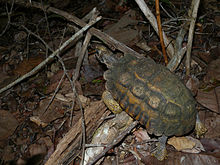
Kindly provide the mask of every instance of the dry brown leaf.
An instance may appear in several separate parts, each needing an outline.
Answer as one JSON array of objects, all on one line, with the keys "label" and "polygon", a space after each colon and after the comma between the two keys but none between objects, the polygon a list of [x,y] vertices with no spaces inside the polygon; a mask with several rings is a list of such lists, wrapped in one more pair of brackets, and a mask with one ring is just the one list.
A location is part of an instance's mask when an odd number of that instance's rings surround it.
[{"label": "dry brown leaf", "polygon": [[3,140],[7,138],[14,132],[18,125],[18,122],[14,116],[9,112],[4,110],[0,110],[0,140]]},{"label": "dry brown leaf", "polygon": [[[56,97],[55,98],[60,101],[62,102],[66,102],[67,104],[70,103],[68,104],[72,103],[73,99],[74,101],[75,95],[72,91],[72,93],[69,93],[65,94],[65,96],[60,93],[56,94]],[[85,108],[88,104],[89,106],[90,100],[89,98],[82,95],[78,95],[78,97],[81,103],[83,108]],[[80,109],[79,104],[78,106],[78,101],[77,101],[75,106],[74,109]]]},{"label": "dry brown leaf", "polygon": [[220,151],[220,138],[204,138],[200,140],[206,151],[207,152],[216,153]]},{"label": "dry brown leaf", "polygon": [[199,154],[192,154],[180,152],[170,152],[169,154],[168,152],[168,156],[167,160],[164,161],[166,162],[162,162],[161,165],[219,165],[220,163],[220,159],[216,157],[213,155],[207,154],[207,155],[203,153]]},{"label": "dry brown leaf", "polygon": [[186,87],[190,89],[190,91],[193,93],[194,97],[197,93],[199,86],[199,79],[195,77],[190,77],[186,84]]},{"label": "dry brown leaf", "polygon": [[10,76],[5,73],[2,73],[4,72],[0,70],[0,78],[1,76],[0,81],[0,88],[2,88],[6,86],[15,80],[16,80],[17,77],[15,76]]},{"label": "dry brown leaf", "polygon": [[177,151],[180,151],[186,149],[191,149],[197,144],[193,141],[188,139],[189,138],[183,137],[174,137],[176,136],[173,137],[169,139],[168,140],[168,144],[172,145]]},{"label": "dry brown leaf", "polygon": [[207,91],[198,90],[198,92],[196,98],[199,103],[211,110],[215,112],[220,113],[220,104],[219,106],[220,100],[220,86],[219,86],[215,88],[212,89],[212,90],[205,92]]},{"label": "dry brown leaf", "polygon": [[[61,102],[60,100],[54,99],[47,110],[45,110],[49,103],[51,98],[48,98],[41,101],[39,106],[34,112],[35,119],[37,119],[36,116],[40,117],[39,118],[40,124],[45,123],[50,123],[50,122],[55,120],[55,119],[63,117],[64,115],[65,110],[69,110],[66,108],[70,107],[71,103]],[[33,120],[36,122],[38,120]]]},{"label": "dry brown leaf", "polygon": [[204,81],[207,82],[209,82],[215,80],[220,81],[220,58],[217,59],[212,61],[211,61],[207,68],[207,73],[205,77],[204,76]]},{"label": "dry brown leaf", "polygon": [[32,57],[28,59],[26,59],[20,63],[19,64],[16,69],[13,70],[13,73],[16,75],[21,76],[27,73],[33,69],[35,67],[43,61],[43,60],[42,56],[38,56],[36,57]]},{"label": "dry brown leaf", "polygon": [[206,85],[206,89],[202,90],[201,89],[199,90],[196,98],[199,103],[215,112],[220,113],[220,104],[219,106],[220,100],[220,88],[219,84],[220,80],[220,58],[217,59],[212,61],[211,61],[209,65],[208,64],[207,73],[205,77],[204,78],[204,82],[209,85]]},{"label": "dry brown leaf", "polygon": [[199,140],[194,138],[190,136],[186,136],[187,139],[193,142],[195,142],[195,146],[191,149],[183,149],[182,152],[193,153],[200,153],[201,151],[205,151],[204,147],[203,146]]},{"label": "dry brown leaf", "polygon": [[115,39],[127,45],[129,45],[131,46],[138,42],[141,38],[141,36],[139,30],[135,29],[136,28],[131,28],[131,26],[134,26],[138,24],[138,22],[139,21],[135,20],[135,12],[134,10],[130,10],[125,13],[125,14],[118,22],[112,25],[109,25],[105,27],[105,32]]},{"label": "dry brown leaf", "polygon": [[220,137],[220,115],[219,115],[215,113],[209,112],[204,112],[204,120],[203,120],[207,129],[207,131],[205,135],[205,138],[216,138]]},{"label": "dry brown leaf", "polygon": [[30,156],[32,156],[40,154],[46,154],[47,150],[45,145],[33,144],[32,143],[29,147]]},{"label": "dry brown leaf", "polygon": [[40,126],[44,128],[45,127],[49,124],[42,121],[41,120],[39,117],[40,116],[31,116],[30,118],[30,122],[31,121],[36,124],[40,127]]}]

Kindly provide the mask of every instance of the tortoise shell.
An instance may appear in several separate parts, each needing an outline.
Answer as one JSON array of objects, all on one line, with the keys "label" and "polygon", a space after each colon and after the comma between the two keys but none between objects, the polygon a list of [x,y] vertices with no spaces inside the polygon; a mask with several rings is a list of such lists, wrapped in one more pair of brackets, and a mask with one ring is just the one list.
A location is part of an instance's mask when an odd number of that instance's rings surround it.
[{"label": "tortoise shell", "polygon": [[180,80],[165,67],[156,63],[152,60],[147,58],[137,58],[131,55],[126,55],[117,61],[118,62],[112,64],[104,74],[104,78],[106,79],[106,89],[111,93],[113,97],[126,112],[132,117],[137,120],[143,125],[145,126],[148,132],[157,136],[165,135],[166,136],[174,136],[172,135],[180,136],[190,132],[194,128],[196,121],[196,115],[195,102],[191,93]]}]

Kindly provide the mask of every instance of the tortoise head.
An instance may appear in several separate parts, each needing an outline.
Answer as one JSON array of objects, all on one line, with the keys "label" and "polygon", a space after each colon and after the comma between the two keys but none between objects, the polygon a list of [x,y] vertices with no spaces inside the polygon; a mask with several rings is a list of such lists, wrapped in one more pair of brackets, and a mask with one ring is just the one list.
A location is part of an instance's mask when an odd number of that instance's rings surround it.
[{"label": "tortoise head", "polygon": [[102,45],[97,45],[95,46],[98,52],[96,56],[100,62],[106,64],[108,68],[111,68],[114,63],[117,63],[118,60],[114,57],[113,58],[113,54],[109,49]]}]

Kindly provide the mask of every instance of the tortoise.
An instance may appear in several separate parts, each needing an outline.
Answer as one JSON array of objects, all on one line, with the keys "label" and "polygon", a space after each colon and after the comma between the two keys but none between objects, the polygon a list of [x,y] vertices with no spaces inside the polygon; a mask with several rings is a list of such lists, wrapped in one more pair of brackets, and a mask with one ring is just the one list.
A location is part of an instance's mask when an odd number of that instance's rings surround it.
[{"label": "tortoise", "polygon": [[[119,113],[123,110],[133,118],[138,121],[144,126],[145,126],[148,133],[158,136],[162,136],[157,140],[159,141],[156,150],[152,153],[157,159],[162,160],[166,157],[166,149],[165,147],[168,136],[179,136],[184,135],[192,131],[195,126],[197,117],[196,102],[191,93],[178,77],[168,70],[165,66],[155,63],[152,59],[143,57],[144,58],[138,58],[133,55],[127,54],[120,58],[119,60],[109,55],[103,54],[99,56],[109,69],[104,74],[106,91],[103,93],[102,98],[104,102],[111,111],[115,113]],[[206,130],[202,129],[203,133]],[[201,124],[199,121],[197,123]]]}]

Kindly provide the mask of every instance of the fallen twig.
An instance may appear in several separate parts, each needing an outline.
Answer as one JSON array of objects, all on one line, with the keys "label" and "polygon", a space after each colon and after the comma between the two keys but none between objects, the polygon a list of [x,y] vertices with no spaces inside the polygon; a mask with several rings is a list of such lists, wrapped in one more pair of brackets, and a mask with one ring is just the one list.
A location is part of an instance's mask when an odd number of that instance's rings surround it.
[{"label": "fallen twig", "polygon": [[[116,40],[110,36],[103,32],[93,27],[89,29],[90,34],[98,38],[106,44],[110,49],[115,50],[117,49],[125,53],[126,54],[131,54],[139,58],[143,58],[144,57],[132,49],[128,47],[124,44]],[[31,6],[32,7],[38,8],[43,10],[45,7],[47,10],[47,12],[51,12],[59,15],[62,16],[68,20],[71,21],[80,26],[83,27],[87,24],[86,23],[80,19],[66,12],[56,8],[47,6],[45,5],[43,6],[39,3],[32,1]],[[26,2],[21,0],[15,0],[15,3],[22,5],[27,6]]]},{"label": "fallen twig", "polygon": [[[158,34],[158,27],[157,22],[155,17],[148,7],[147,6],[144,0],[135,0],[139,7],[141,9],[145,16],[149,21],[152,26],[157,34]],[[166,48],[167,46],[168,55],[171,59],[174,55],[174,49],[172,45],[166,36],[164,32],[163,31],[163,36],[165,44]]]},{"label": "fallen twig", "polygon": [[186,51],[186,47],[182,47],[182,43],[185,35],[186,33],[185,27],[183,27],[179,32],[175,42],[175,55],[169,62],[167,66],[168,69],[172,72],[176,71],[175,70],[179,65]]},{"label": "fallen twig", "polygon": [[200,2],[200,0],[193,0],[191,6],[191,10],[193,10],[189,12],[190,16],[191,16],[191,20],[190,25],[188,37],[187,49],[186,58],[186,75],[190,75],[190,63],[191,55],[192,45],[194,30],[196,20],[199,6]]},{"label": "fallen twig", "polygon": [[82,33],[85,31],[95,23],[101,19],[101,15],[100,17],[98,17],[94,20],[90,22],[86,25],[79,31],[73,35],[70,39],[63,43],[62,46],[55,51],[46,59],[38,65],[31,71],[22,76],[10,84],[5,87],[1,89],[0,88],[0,93],[1,93],[7,90],[17,84],[29,77],[35,74],[36,73],[42,68],[49,62],[60,52],[68,45],[74,40]]},{"label": "fallen twig", "polygon": [[162,49],[162,53],[164,57],[164,60],[166,65],[168,64],[168,60],[167,58],[165,46],[164,42],[162,29],[160,16],[159,1],[160,0],[156,0],[155,2],[156,10],[156,15],[158,27],[158,31],[160,40],[160,42]]},{"label": "fallen twig", "polygon": [[[72,79],[74,83],[77,80],[80,72],[81,65],[83,61],[87,48],[91,38],[91,35],[88,31],[87,33],[82,46],[83,46],[81,50],[81,53],[77,61],[76,68],[74,71]],[[82,156],[81,165],[83,165],[83,163],[85,155],[85,150],[86,134],[85,121],[84,112],[81,106],[80,110],[81,108],[82,124],[82,138],[83,136],[82,141]],[[91,18],[91,21],[95,16],[94,14]]]},{"label": "fallen twig", "polygon": [[106,153],[115,146],[119,143],[120,143],[123,138],[128,134],[138,125],[138,121],[134,121],[134,122],[130,124],[128,128],[125,130],[117,137],[116,138],[113,142],[108,145],[109,146],[105,148],[102,153],[98,155],[89,163],[86,165],[92,165],[94,164],[100,159],[104,156],[105,156]]},{"label": "fallen twig", "polygon": [[[81,147],[82,131],[81,126],[82,122],[82,118],[81,116],[77,122],[73,125],[75,126],[71,128],[59,142],[56,147],[56,149],[46,162],[45,165],[55,165],[68,164],[79,155],[81,154]],[[100,124],[101,123],[102,123],[104,119],[103,115],[106,116],[110,114],[110,112],[105,110],[107,109],[102,101],[98,101],[96,102],[92,102],[89,106],[85,108],[85,116],[86,126],[87,124],[86,131],[89,139],[93,134],[93,131],[97,129]]]},{"label": "fallen twig", "polygon": [[8,11],[8,7],[6,3],[6,11],[8,16],[8,20],[7,24],[4,29],[1,33],[0,36],[4,36],[2,35],[6,32],[10,25],[11,21],[11,16],[14,5],[14,0],[13,0],[11,6],[10,11]]}]

